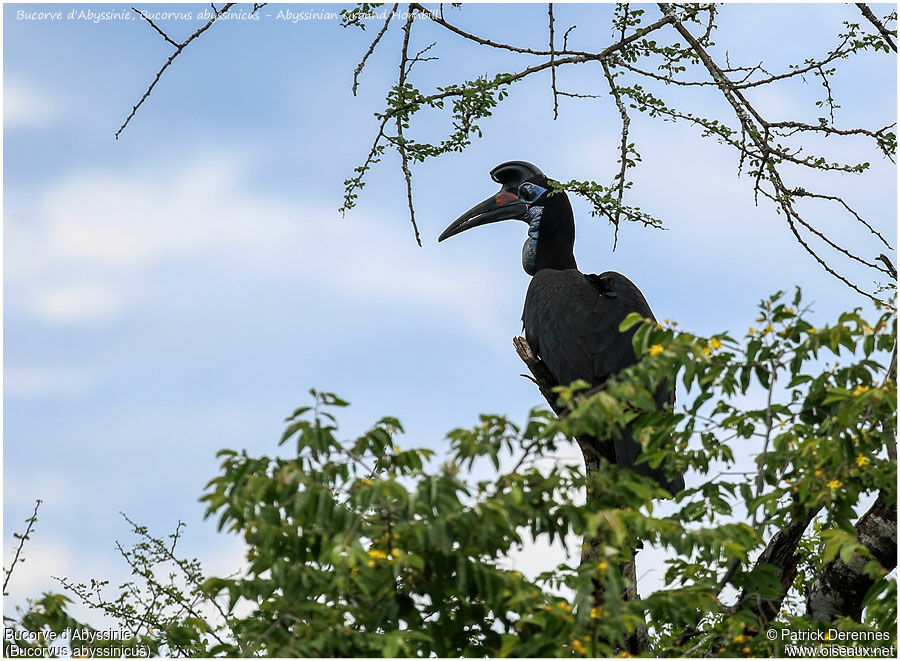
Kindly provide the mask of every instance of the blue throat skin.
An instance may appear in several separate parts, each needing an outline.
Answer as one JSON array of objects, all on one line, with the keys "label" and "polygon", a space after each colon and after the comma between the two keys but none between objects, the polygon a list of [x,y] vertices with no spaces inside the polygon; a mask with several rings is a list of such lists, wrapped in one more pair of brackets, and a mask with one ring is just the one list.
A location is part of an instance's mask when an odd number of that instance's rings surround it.
[{"label": "blue throat skin", "polygon": [[529,222],[528,237],[523,245],[522,254],[522,262],[523,268],[528,275],[534,276],[537,269],[537,255],[539,230],[543,207],[539,206],[533,206],[528,209]]}]

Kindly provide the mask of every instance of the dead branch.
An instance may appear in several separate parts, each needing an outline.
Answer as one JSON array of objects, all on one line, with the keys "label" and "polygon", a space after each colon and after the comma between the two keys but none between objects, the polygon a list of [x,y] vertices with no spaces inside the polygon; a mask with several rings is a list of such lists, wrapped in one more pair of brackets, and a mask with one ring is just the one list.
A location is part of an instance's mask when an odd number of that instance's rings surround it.
[{"label": "dead branch", "polygon": [[[553,3],[548,3],[549,25],[549,42],[551,63],[555,61],[555,55],[556,55],[554,39],[554,24]],[[553,95],[553,100],[554,120],[558,119],[559,103],[558,104],[559,95],[556,82],[556,67],[551,65],[551,87]]]},{"label": "dead branch", "polygon": [[399,3],[395,3],[389,13],[382,28],[378,33],[354,71],[353,76],[352,94],[356,97],[359,83],[358,78],[362,72],[369,57],[374,51],[380,41],[386,32],[394,15],[399,7]]},{"label": "dead branch", "polygon": [[[172,39],[141,12],[134,8],[131,8],[148,22],[154,30],[161,34],[166,41],[174,46],[175,50],[161,67],[137,104],[133,106],[132,110],[115,134],[116,140],[136,114],[138,110],[149,97],[165,71],[184,50],[189,44],[211,27],[214,22],[223,14],[229,11],[236,3],[227,3],[220,11],[212,5],[214,15],[208,22],[179,44]],[[253,6],[255,11],[263,5]]]}]

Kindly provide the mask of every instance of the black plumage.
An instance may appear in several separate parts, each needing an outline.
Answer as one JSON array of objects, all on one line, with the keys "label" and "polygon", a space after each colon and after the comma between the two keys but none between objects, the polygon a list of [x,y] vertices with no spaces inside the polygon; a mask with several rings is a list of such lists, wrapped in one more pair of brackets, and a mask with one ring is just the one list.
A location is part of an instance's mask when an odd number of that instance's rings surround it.
[{"label": "black plumage", "polygon": [[[638,361],[631,343],[634,330],[621,333],[618,326],[632,311],[656,321],[642,293],[627,277],[613,271],[587,275],[578,271],[573,252],[575,234],[573,212],[564,192],[552,192],[549,180],[533,165],[520,161],[511,161],[496,167],[491,173],[492,178],[503,185],[500,192],[466,212],[445,230],[439,241],[476,226],[505,219],[520,219],[530,224],[522,255],[523,267],[532,277],[526,296],[522,318],[526,340],[560,384],[566,385],[580,378],[594,387],[602,385],[613,375]],[[617,464],[654,479],[673,494],[685,487],[682,475],[667,478],[661,467],[654,470],[645,462],[637,463],[641,448],[626,427],[620,437],[613,439]],[[657,407],[674,404],[674,392],[663,386],[656,391]]]}]

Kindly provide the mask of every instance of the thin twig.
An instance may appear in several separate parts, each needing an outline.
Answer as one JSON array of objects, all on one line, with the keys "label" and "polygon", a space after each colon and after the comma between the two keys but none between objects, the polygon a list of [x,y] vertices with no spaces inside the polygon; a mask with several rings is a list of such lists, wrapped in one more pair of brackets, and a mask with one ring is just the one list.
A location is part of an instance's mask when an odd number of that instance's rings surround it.
[{"label": "thin twig", "polygon": [[563,38],[563,52],[568,50],[567,42],[569,34],[574,30],[577,26],[573,24],[573,25],[568,28],[565,32]]},{"label": "thin twig", "polygon": [[[712,59],[709,54],[678,18],[673,6],[666,3],[657,3],[663,14],[673,20],[673,25],[697,55],[721,90],[726,99],[733,108],[744,130],[760,151],[761,162],[759,169],[766,169],[768,180],[776,190],[771,194],[757,186],[756,190],[776,202],[784,212],[790,229],[803,248],[829,273],[859,293],[876,302],[875,296],[863,290],[830,267],[801,237],[794,221],[796,220],[819,235],[823,236],[802,219],[793,207],[790,192],[782,180],[779,172],[771,160],[772,155],[798,164],[811,165],[780,150],[774,150],[765,138],[761,137],[761,128],[767,132],[768,124],[729,79]],[[866,262],[843,249],[838,249],[859,261]],[[831,240],[826,239],[829,244],[836,245]]]},{"label": "thin twig", "polygon": [[[181,570],[188,582],[192,584],[197,590],[198,594],[202,592],[201,584],[198,580],[196,574],[186,567],[184,561],[175,555],[175,548],[180,536],[180,530],[186,525],[180,521],[172,538],[172,546],[168,548],[157,539],[151,536],[143,527],[139,526],[122,511],[118,512],[132,527],[134,533],[146,539],[169,560],[175,564]],[[222,607],[214,597],[207,599],[219,613],[225,625],[229,628],[237,643],[237,647],[243,651],[239,637],[235,636],[230,620]]]},{"label": "thin twig", "polygon": [[[410,215],[410,219],[418,246],[423,247],[416,221],[412,190],[412,176],[405,144],[403,118],[399,113],[396,117],[397,139],[396,146],[401,158],[401,167],[405,181],[408,207]],[[404,36],[401,51],[401,61],[399,66],[398,89],[404,89],[408,72],[407,62],[409,62],[408,51],[411,29],[415,14],[411,9],[407,16],[407,20],[403,28]],[[409,67],[413,66],[410,62]],[[422,51],[426,52],[427,48]]]},{"label": "thin twig", "polygon": [[[894,249],[883,236],[883,235],[874,228],[866,221],[840,197],[830,195],[811,193],[801,188],[792,190],[792,194],[799,197],[808,197],[833,201],[839,203],[873,234],[878,237],[883,244],[890,250]],[[893,277],[896,277],[896,273],[893,273]]]},{"label": "thin twig", "polygon": [[14,558],[8,570],[6,571],[2,590],[5,597],[6,595],[6,588],[16,564],[20,561],[20,555],[25,543],[33,529],[34,524],[37,520],[37,512],[43,500],[37,498],[32,515],[27,520],[27,526],[25,531],[19,538],[19,543],[16,550]]},{"label": "thin twig", "polygon": [[132,5],[131,9],[142,17],[145,21],[149,23],[152,28],[156,31],[169,43],[175,48],[179,48],[180,44],[176,42],[172,39],[160,28],[146,15],[138,9],[133,6]]},{"label": "thin twig", "polygon": [[610,87],[610,92],[613,96],[622,121],[619,160],[620,158],[620,169],[618,173],[617,200],[615,215],[612,220],[615,228],[613,251],[615,251],[617,244],[619,224],[625,185],[626,172],[628,165],[628,137],[630,121],[627,111],[607,62],[605,60],[601,62],[605,77]]},{"label": "thin twig", "polygon": [[554,120],[558,119],[558,113],[559,107],[558,100],[559,96],[556,83],[556,67],[552,65],[555,61],[554,24],[553,3],[548,3],[549,25],[549,40],[551,68],[551,87],[553,95],[553,102]]},{"label": "thin twig", "polygon": [[395,3],[390,11],[384,24],[378,33],[354,71],[353,76],[352,94],[356,97],[359,83],[358,78],[364,68],[367,60],[374,51],[381,39],[388,29],[392,19],[399,6],[399,3]]},{"label": "thin twig", "polygon": [[888,256],[884,254],[880,254],[877,259],[885,264],[891,276],[896,279],[898,274],[896,268]]},{"label": "thin twig", "polygon": [[176,43],[157,27],[151,23],[155,29],[159,32],[171,43],[175,46],[175,50],[159,70],[150,84],[137,104],[133,106],[132,110],[115,134],[116,140],[133,118],[138,110],[148,98],[166,70],[191,42],[212,26],[219,16],[227,12],[233,7],[235,3],[228,3],[220,10],[216,9],[213,4],[214,15],[207,23],[196,31],[181,43]]}]

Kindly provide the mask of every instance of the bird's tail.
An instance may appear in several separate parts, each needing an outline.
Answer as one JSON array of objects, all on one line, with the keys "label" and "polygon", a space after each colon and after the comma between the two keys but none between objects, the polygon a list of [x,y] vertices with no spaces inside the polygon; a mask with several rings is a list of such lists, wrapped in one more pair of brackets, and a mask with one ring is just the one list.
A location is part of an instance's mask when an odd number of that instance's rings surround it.
[{"label": "bird's tail", "polygon": [[622,434],[613,440],[613,445],[615,449],[616,463],[619,467],[627,468],[640,475],[651,478],[673,495],[684,489],[685,485],[683,475],[679,473],[670,477],[665,470],[665,462],[656,468],[652,468],[647,462],[636,463],[642,451],[641,445],[634,440],[630,424],[622,430]]}]

